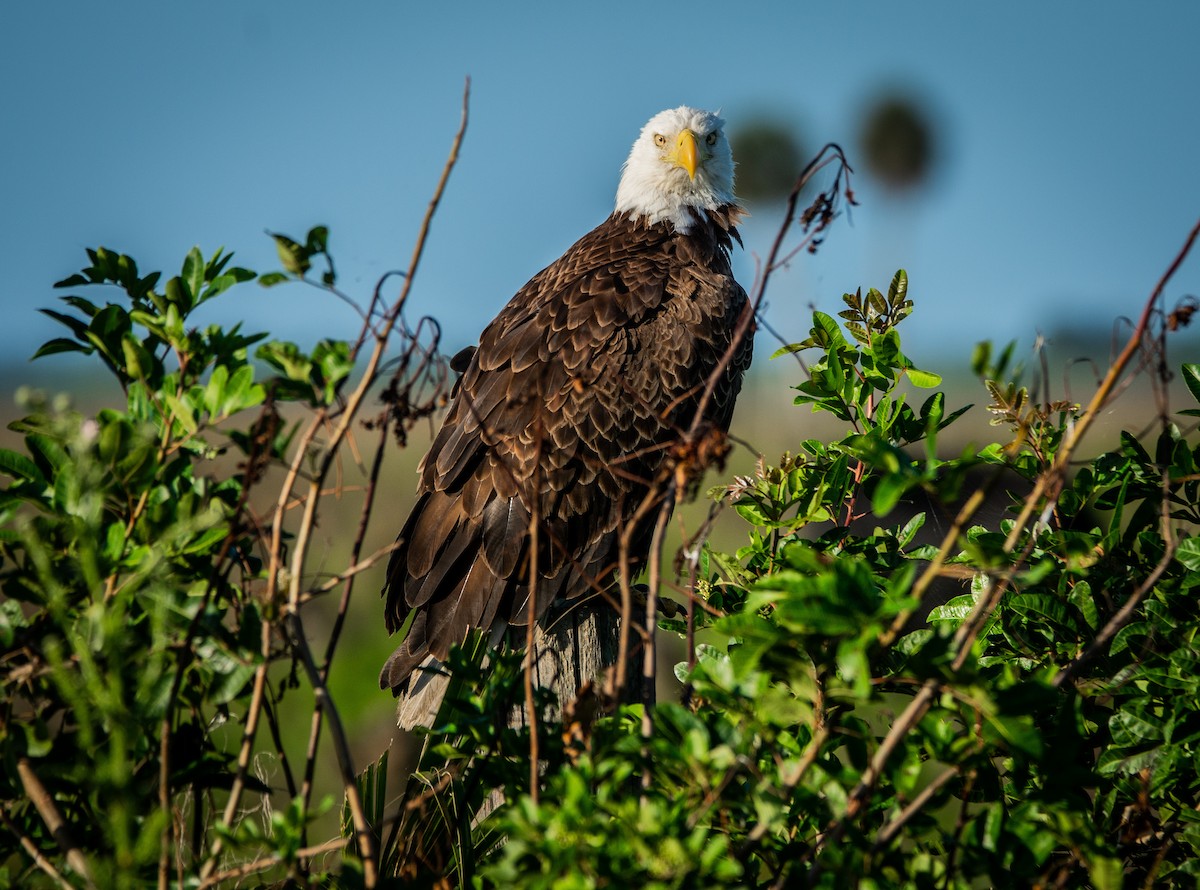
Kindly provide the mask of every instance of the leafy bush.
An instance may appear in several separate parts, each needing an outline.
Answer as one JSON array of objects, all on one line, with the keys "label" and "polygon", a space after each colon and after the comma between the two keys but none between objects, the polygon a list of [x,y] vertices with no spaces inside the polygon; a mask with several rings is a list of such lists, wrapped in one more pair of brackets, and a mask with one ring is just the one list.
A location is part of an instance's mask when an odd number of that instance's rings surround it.
[{"label": "leafy bush", "polygon": [[[399,433],[444,402],[445,369],[425,324],[414,332],[397,325],[403,295],[389,308],[376,296],[357,342],[323,340],[311,352],[233,327],[191,328],[190,315],[202,304],[256,277],[220,250],[207,260],[193,248],[176,277],[142,276],[132,258],[100,248],[89,252],[90,265],[58,286],[105,290],[117,300],[101,305],[77,294],[62,298],[73,312],[45,310],[72,334],[43,345],[37,355],[75,351],[98,357],[117,380],[127,407],[86,416],[64,403],[26,394],[27,416],[11,426],[24,436],[25,453],[0,449],[0,469],[12,480],[1,495],[3,567],[0,633],[6,674],[0,726],[6,768],[0,782],[6,831],[26,852],[3,858],[8,881],[128,887],[176,879],[203,885],[263,870],[310,876],[314,855],[345,846],[345,838],[310,845],[307,825],[333,802],[310,800],[318,737],[327,724],[342,762],[357,847],[370,852],[371,834],[334,706],[324,685],[355,575],[387,554],[362,554],[363,528],[353,543],[349,568],[331,578],[313,578],[303,569],[326,477],[369,387],[379,379],[384,346],[397,339],[403,346],[385,392],[376,459],[362,505],[369,514],[380,455],[393,428]],[[284,751],[277,708],[302,672],[318,700],[304,776],[293,773]],[[345,594],[322,665],[310,650],[301,619],[302,605],[341,586]],[[270,812],[270,789],[252,769],[257,726],[265,718],[280,762],[288,800],[261,825],[256,811]],[[326,252],[327,232],[319,226],[290,257],[293,272],[263,276],[264,285],[304,276],[312,257]],[[345,392],[365,343],[374,348],[355,390]],[[271,495],[254,493],[277,467],[285,477]],[[256,357],[277,375],[264,380],[249,355],[257,343]],[[331,263],[321,286],[336,293]]]},{"label": "leafy bush", "polygon": [[[925,390],[939,385],[937,376],[917,369],[902,351],[897,327],[912,309],[902,271],[886,293],[846,294],[842,322],[817,311],[809,339],[779,351],[812,356],[794,400],[847,422],[850,433],[836,442],[806,441],[778,462],[710,492],[746,520],[748,540],[735,554],[703,549],[695,592],[708,606],[695,612],[703,642],[677,673],[687,685],[683,703],[659,703],[647,737],[641,706],[624,706],[564,743],[553,723],[538,746],[546,764],[535,794],[519,769],[503,775],[496,767],[526,754],[527,736],[462,730],[463,703],[451,703],[432,736],[421,804],[443,776],[441,811],[475,813],[481,799],[462,795],[463,788],[504,786],[504,802],[475,828],[474,842],[446,837],[454,853],[438,865],[484,886],[572,887],[791,886],[1193,886],[1197,869],[1200,734],[1196,591],[1200,578],[1196,468],[1200,450],[1166,420],[1149,451],[1131,434],[1066,477],[1064,471],[1099,404],[1035,403],[1026,388],[1003,377],[1012,349],[996,357],[982,345],[975,361],[1009,441],[939,459],[936,437],[966,409],[947,412],[940,391],[910,404],[905,381]],[[939,512],[961,502],[945,536],[920,539],[926,511],[873,528],[913,494]],[[969,523],[987,493],[1011,490],[1012,513],[995,529]],[[1200,366],[1184,365],[1184,379],[1200,399]],[[474,676],[491,690],[515,686],[512,677]],[[945,577],[970,579],[947,599]],[[676,619],[663,624],[683,635],[689,630]]]},{"label": "leafy bush", "polygon": [[[104,305],[74,293],[52,315],[70,332],[38,353],[86,352],[114,375],[126,404],[91,415],[27,394],[23,451],[0,450],[0,545],[3,555],[0,828],[7,840],[0,879],[18,886],[202,887],[263,881],[346,886],[398,884],[555,887],[811,886],[815,887],[1194,886],[1200,860],[1198,616],[1200,454],[1187,421],[1200,409],[1170,413],[1164,392],[1166,333],[1188,322],[1194,303],[1163,312],[1160,285],[1089,405],[1036,397],[1010,367],[1012,351],[981,346],[975,358],[1002,440],[946,459],[938,438],[966,409],[948,407],[937,375],[917,368],[903,351],[899,329],[913,307],[902,271],[885,292],[847,294],[840,320],[817,311],[808,339],[780,350],[799,359],[795,403],[837,417],[849,430],[837,441],[812,440],[709,493],[745,522],[745,544],[732,553],[692,541],[670,586],[651,559],[650,599],[673,586],[690,604],[660,623],[689,642],[680,702],[619,704],[620,684],[602,677],[564,704],[532,694],[536,733],[499,718],[527,704],[521,653],[489,653],[480,638],[451,653],[452,683],[402,800],[386,790],[386,757],[357,775],[326,680],[357,574],[388,554],[362,552],[384,447],[445,402],[446,371],[431,322],[409,329],[401,318],[437,195],[396,298],[388,303],[377,286],[356,339],[323,341],[310,351],[223,326],[191,327],[196,307],[256,278],[222,253],[189,252],[177,276],[141,275],[132,258],[102,249],[62,287],[116,295]],[[383,408],[365,424],[376,435],[345,570],[321,576],[311,566],[312,532],[345,445],[370,393],[382,391]],[[1124,433],[1101,454],[1082,461],[1080,443],[1138,360],[1157,374],[1160,424],[1148,437]],[[319,287],[342,299],[322,226],[300,241],[276,235],[284,270],[258,278],[263,285],[303,279],[323,261]],[[343,836],[312,840],[312,821],[334,802],[311,800],[319,740],[332,742],[343,792]],[[278,706],[297,688],[316,701],[303,771],[286,761]],[[303,626],[306,604],[341,587],[342,598],[325,652],[314,655]],[[271,788],[254,772],[252,756],[274,747],[284,787]],[[999,525],[976,524],[979,507],[998,496],[1010,507]],[[803,221],[825,225],[835,212],[824,194]],[[1181,368],[1190,393],[1200,399],[1200,364]]]}]

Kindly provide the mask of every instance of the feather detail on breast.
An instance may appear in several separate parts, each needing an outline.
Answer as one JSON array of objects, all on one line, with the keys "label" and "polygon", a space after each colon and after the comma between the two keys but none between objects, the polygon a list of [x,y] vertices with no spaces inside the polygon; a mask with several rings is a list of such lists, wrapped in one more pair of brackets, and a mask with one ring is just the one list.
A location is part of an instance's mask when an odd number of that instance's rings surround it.
[{"label": "feather detail on breast", "polygon": [[[731,276],[728,257],[736,216],[732,208],[680,235],[667,223],[652,225],[617,212],[521,289],[482,334],[478,349],[461,352],[454,360],[462,374],[443,425],[423,462],[416,504],[403,527],[389,565],[385,591],[387,628],[394,631],[413,617],[408,636],[384,668],[379,682],[399,695],[413,670],[429,655],[439,659],[472,628],[486,629],[499,620],[518,625],[538,617],[554,599],[573,599],[611,584],[621,533],[666,461],[670,446],[694,415],[705,382],[727,349],[747,297]],[[726,429],[749,354],[748,340],[729,367],[709,404],[710,421]],[[633,563],[643,558],[650,539],[646,522],[633,533]],[[538,614],[528,615],[531,560],[536,560]],[[530,524],[538,522],[538,553],[530,553]]]}]

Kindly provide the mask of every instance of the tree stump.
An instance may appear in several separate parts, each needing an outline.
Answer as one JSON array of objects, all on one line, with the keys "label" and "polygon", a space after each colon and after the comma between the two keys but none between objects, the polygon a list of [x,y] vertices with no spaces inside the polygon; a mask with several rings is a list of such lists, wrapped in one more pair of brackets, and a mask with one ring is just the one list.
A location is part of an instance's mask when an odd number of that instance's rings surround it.
[{"label": "tree stump", "polygon": [[[620,613],[601,597],[591,597],[582,603],[574,602],[553,606],[535,629],[533,672],[534,687],[552,690],[557,705],[547,715],[557,720],[586,683],[599,677],[617,661],[620,636]],[[429,726],[435,719],[449,681],[448,675],[437,670],[437,662],[429,659],[413,682],[410,692],[399,700],[396,718],[401,729],[410,730],[417,726]],[[631,638],[625,699],[638,700],[637,691],[640,687],[642,651],[636,632]],[[505,641],[514,648],[524,648],[526,640],[525,628],[508,628]],[[510,726],[524,726],[527,718],[522,703],[515,707],[507,719]],[[641,610],[636,610],[632,620],[639,622]]]}]

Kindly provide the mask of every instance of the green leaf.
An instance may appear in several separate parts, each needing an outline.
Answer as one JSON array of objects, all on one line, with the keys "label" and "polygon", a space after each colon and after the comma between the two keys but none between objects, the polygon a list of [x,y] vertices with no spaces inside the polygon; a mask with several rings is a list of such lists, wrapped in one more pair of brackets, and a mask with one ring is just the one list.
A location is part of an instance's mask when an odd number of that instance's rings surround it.
[{"label": "green leaf", "polygon": [[124,369],[130,378],[137,380],[144,380],[151,379],[155,376],[156,362],[154,358],[146,349],[140,340],[130,332],[123,336],[121,343],[124,362]]},{"label": "green leaf", "polygon": [[306,249],[310,254],[327,253],[328,228],[322,225],[311,228],[307,234],[306,241]]},{"label": "green leaf", "polygon": [[22,479],[44,485],[46,484],[46,480],[42,473],[34,462],[26,456],[11,450],[0,448],[0,472],[16,479]]},{"label": "green leaf", "polygon": [[260,404],[265,398],[265,391],[262,386],[253,383],[254,373],[253,367],[249,365],[244,365],[234,372],[225,387],[225,393],[224,400],[219,407],[219,416],[227,416]]},{"label": "green leaf", "polygon": [[1034,757],[1039,757],[1043,749],[1042,731],[1029,716],[1018,714],[985,714],[984,729],[987,736],[989,728],[1006,744],[1012,748]]},{"label": "green leaf", "polygon": [[813,316],[814,326],[811,330],[812,337],[817,344],[824,347],[847,345],[845,339],[836,320],[824,312],[814,311]]},{"label": "green leaf", "polygon": [[1089,628],[1096,629],[1099,621],[1099,613],[1091,589],[1091,585],[1086,581],[1080,581],[1073,586],[1067,600],[1079,610]]},{"label": "green leaf", "polygon": [[218,525],[205,531],[180,550],[184,554],[190,554],[206,552],[224,540],[228,534],[228,528],[223,525]]},{"label": "green leaf", "polygon": [[893,308],[903,303],[907,295],[908,283],[907,275],[905,269],[899,269],[894,275],[888,290],[888,303]]},{"label": "green leaf", "polygon": [[1093,855],[1089,857],[1087,863],[1089,876],[1094,887],[1098,890],[1121,890],[1125,885],[1125,862],[1118,857]]},{"label": "green leaf", "polygon": [[218,365],[213,371],[204,393],[204,406],[210,417],[218,417],[225,400],[225,390],[229,375],[228,368],[224,365]]},{"label": "green leaf", "polygon": [[1192,363],[1187,363],[1182,366],[1182,377],[1190,392],[1195,399],[1200,403],[1200,364]]},{"label": "green leaf", "polygon": [[1181,541],[1176,549],[1175,557],[1184,567],[1193,572],[1200,572],[1200,537],[1190,537]]},{"label": "green leaf", "polygon": [[258,278],[259,284],[264,287],[271,287],[284,282],[290,280],[287,274],[280,272],[271,272],[262,274]]},{"label": "green leaf", "polygon": [[185,316],[190,312],[193,306],[192,297],[188,292],[186,286],[178,275],[168,280],[164,288],[165,295],[170,304],[178,309],[181,314]]},{"label": "green leaf", "polygon": [[23,754],[33,758],[41,758],[51,753],[53,749],[53,738],[45,721],[38,716],[22,719],[19,723],[23,733],[25,743]]},{"label": "green leaf", "polygon": [[303,277],[311,266],[311,254],[306,248],[285,235],[274,233],[269,233],[275,242],[278,255],[285,270],[289,273],[298,277]]},{"label": "green leaf", "polygon": [[271,341],[260,346],[256,351],[256,356],[284,374],[289,379],[295,381],[309,382],[312,369],[312,361],[293,343],[285,341]]},{"label": "green leaf", "polygon": [[929,621],[933,622],[944,621],[955,625],[959,624],[969,616],[974,609],[977,597],[972,594],[962,594],[951,599],[942,605],[931,610],[929,614]]},{"label": "green leaf", "polygon": [[82,312],[86,317],[91,318],[95,316],[100,309],[90,301],[82,297],[73,295],[62,296],[62,301],[72,306]]},{"label": "green leaf", "polygon": [[194,434],[199,430],[199,424],[194,411],[172,392],[163,392],[162,397],[170,409],[171,417],[181,425],[187,433]]},{"label": "green leaf", "polygon": [[901,548],[906,547],[912,542],[918,531],[924,526],[926,519],[926,512],[919,512],[915,514],[897,534],[898,543]]},{"label": "green leaf", "polygon": [[876,316],[886,317],[888,313],[888,305],[885,301],[882,294],[876,288],[869,288],[867,295],[867,304]]},{"label": "green leaf", "polygon": [[885,517],[893,510],[904,494],[917,480],[897,473],[884,476],[878,482],[872,496],[872,509],[878,517]]},{"label": "green leaf", "polygon": [[69,328],[75,336],[81,340],[85,339],[89,325],[73,316],[55,310],[42,308],[37,311],[59,322]]},{"label": "green leaf", "polygon": [[920,388],[933,388],[942,384],[942,377],[936,374],[910,367],[905,369],[905,372],[912,384]]},{"label": "green leaf", "polygon": [[94,351],[93,347],[65,338],[55,338],[42,344],[31,358],[36,359],[44,356],[68,352],[80,352],[86,354],[90,354]]},{"label": "green leaf", "polygon": [[876,338],[872,352],[880,366],[891,368],[900,366],[904,361],[901,356],[899,333],[894,328],[890,328],[880,336]]},{"label": "green leaf", "polygon": [[204,286],[206,264],[198,247],[193,246],[186,256],[182,267],[181,278],[191,297],[190,303],[194,305],[198,300]]},{"label": "green leaf", "polygon": [[800,351],[814,347],[813,343],[788,343],[785,347],[781,347],[769,356],[775,359],[782,355],[791,355]]},{"label": "green leaf", "polygon": [[1160,742],[1163,738],[1163,728],[1158,718],[1137,713],[1134,708],[1139,704],[1135,701],[1127,704],[1124,709],[1115,713],[1109,721],[1109,727],[1114,745],[1121,747],[1138,746],[1151,742]]}]

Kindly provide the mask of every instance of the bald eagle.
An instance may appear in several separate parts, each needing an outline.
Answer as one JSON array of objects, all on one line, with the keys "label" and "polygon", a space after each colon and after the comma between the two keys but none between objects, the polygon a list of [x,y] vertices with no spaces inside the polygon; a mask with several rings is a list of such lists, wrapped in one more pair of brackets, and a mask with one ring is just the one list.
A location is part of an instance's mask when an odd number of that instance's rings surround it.
[{"label": "bald eagle", "polygon": [[[666,465],[670,447],[692,423],[707,381],[733,341],[733,333],[748,298],[731,273],[730,254],[742,211],[733,194],[733,159],[721,118],[710,112],[681,107],[657,113],[642,129],[622,170],[614,213],[524,286],[484,330],[477,348],[459,355],[460,380],[445,420],[420,466],[417,502],[398,536],[384,586],[386,626],[391,634],[412,617],[406,638],[382,668],[380,686],[404,694],[416,669],[430,656],[441,661],[473,629],[489,630],[539,619],[552,602],[578,598],[610,584],[618,565],[621,533]],[[706,403],[704,422],[726,431],[752,349],[747,335]],[[656,510],[633,530],[630,557],[635,565],[647,555]],[[537,519],[537,575],[534,616],[529,611],[531,516]]]}]

